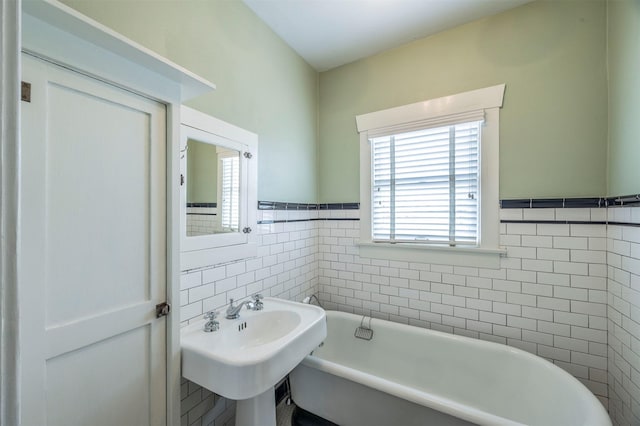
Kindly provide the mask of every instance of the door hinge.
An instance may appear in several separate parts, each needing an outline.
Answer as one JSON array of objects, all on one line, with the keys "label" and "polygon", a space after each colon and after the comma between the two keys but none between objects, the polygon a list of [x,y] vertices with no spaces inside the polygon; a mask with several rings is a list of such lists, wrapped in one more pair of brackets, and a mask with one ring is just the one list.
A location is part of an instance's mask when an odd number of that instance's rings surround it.
[{"label": "door hinge", "polygon": [[242,229],[242,232],[246,234],[253,232],[251,231],[253,230],[249,227],[246,227]]},{"label": "door hinge", "polygon": [[245,158],[250,159],[252,158],[252,154],[249,152],[244,152],[243,155]]},{"label": "door hinge", "polygon": [[171,305],[166,302],[162,302],[164,303],[157,304],[156,307],[156,318],[160,318],[166,316],[170,313],[171,309]]},{"label": "door hinge", "polygon": [[27,102],[31,103],[31,83],[26,82],[22,81],[21,84],[21,100]]},{"label": "door hinge", "polygon": [[180,174],[180,186],[183,186],[185,182],[185,179],[184,174]]}]

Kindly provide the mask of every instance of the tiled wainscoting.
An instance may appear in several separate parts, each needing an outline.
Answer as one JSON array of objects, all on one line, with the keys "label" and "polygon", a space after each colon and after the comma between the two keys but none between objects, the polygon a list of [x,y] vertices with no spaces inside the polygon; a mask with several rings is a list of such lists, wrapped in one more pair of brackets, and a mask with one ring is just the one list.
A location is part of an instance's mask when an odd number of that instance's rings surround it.
[{"label": "tiled wainscoting", "polygon": [[[371,259],[359,257],[359,212],[350,205],[335,205],[319,210],[309,210],[303,205],[296,205],[296,210],[258,210],[260,245],[258,258],[183,273],[181,318],[185,324],[210,309],[223,307],[231,297],[240,299],[258,291],[268,295],[298,300],[316,291],[326,308],[347,311],[512,345],[548,359],[577,377],[609,408],[615,425],[640,424],[640,226],[640,207],[582,208],[502,208],[501,213],[501,244],[508,250],[497,269]],[[233,424],[233,404],[189,382],[183,381],[182,425]]]},{"label": "tiled wainscoting", "polygon": [[610,416],[616,425],[640,425],[640,225],[640,207],[609,209],[609,223],[607,227],[608,285],[608,371]]}]

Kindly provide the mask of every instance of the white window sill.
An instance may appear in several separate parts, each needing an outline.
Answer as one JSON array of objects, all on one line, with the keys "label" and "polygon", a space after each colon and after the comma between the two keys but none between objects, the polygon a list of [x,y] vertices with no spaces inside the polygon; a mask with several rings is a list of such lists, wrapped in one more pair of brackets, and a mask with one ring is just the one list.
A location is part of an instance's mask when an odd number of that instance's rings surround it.
[{"label": "white window sill", "polygon": [[506,254],[506,249],[500,248],[460,247],[453,247],[419,244],[397,243],[396,244],[386,243],[360,242],[360,257],[368,258],[427,263],[460,266],[480,267],[494,269],[500,268],[500,258]]}]

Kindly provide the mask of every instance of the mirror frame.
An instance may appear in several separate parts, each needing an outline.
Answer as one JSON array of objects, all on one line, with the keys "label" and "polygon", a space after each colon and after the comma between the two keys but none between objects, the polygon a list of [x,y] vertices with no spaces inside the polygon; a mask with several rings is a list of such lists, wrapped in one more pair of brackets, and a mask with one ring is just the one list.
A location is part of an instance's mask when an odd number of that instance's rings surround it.
[{"label": "mirror frame", "polygon": [[[256,220],[257,198],[257,173],[258,135],[188,107],[181,106],[180,144],[180,172],[181,176],[180,203],[181,271],[253,257],[257,256],[257,224]],[[188,152],[186,148],[189,139],[235,150],[240,152],[240,205],[239,232],[214,234],[197,236],[187,236],[186,225],[187,163]],[[243,232],[246,227],[249,231],[248,233]],[[250,156],[243,155],[250,152]]]}]

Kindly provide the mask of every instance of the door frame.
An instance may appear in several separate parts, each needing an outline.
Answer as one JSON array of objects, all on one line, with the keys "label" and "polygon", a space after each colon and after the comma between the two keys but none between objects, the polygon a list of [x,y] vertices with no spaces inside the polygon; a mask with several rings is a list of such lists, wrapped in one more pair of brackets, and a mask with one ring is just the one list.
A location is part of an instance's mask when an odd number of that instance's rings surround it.
[{"label": "door frame", "polygon": [[3,2],[0,6],[0,41],[3,47],[0,51],[0,92],[4,94],[0,106],[0,232],[2,236],[0,240],[0,372],[0,424],[18,424],[20,416],[19,385],[19,377],[18,292],[17,248],[18,240],[19,153],[20,143],[20,112],[19,97],[21,29],[21,0],[10,2]]},{"label": "door frame", "polygon": [[[2,98],[16,100],[0,107],[0,128],[3,142],[0,148],[0,222],[3,238],[0,244],[0,264],[2,268],[0,294],[2,327],[0,331],[2,379],[0,390],[0,424],[20,424],[20,349],[18,309],[28,301],[20,300],[18,260],[21,255],[19,244],[18,198],[20,193],[18,162],[21,141],[19,131],[20,127],[18,90],[21,79],[21,51],[27,51],[50,61],[157,101],[166,105],[166,199],[166,280],[167,302],[171,304],[172,310],[167,319],[166,377],[167,389],[167,424],[180,424],[180,319],[179,314],[180,300],[179,277],[180,270],[179,197],[179,154],[180,104],[189,99],[214,90],[215,85],[83,15],[66,5],[48,0],[32,0],[25,3],[18,0],[1,3],[2,40],[11,39],[14,49],[2,52]],[[6,230],[14,232],[13,238],[4,238]]]}]

